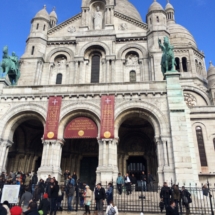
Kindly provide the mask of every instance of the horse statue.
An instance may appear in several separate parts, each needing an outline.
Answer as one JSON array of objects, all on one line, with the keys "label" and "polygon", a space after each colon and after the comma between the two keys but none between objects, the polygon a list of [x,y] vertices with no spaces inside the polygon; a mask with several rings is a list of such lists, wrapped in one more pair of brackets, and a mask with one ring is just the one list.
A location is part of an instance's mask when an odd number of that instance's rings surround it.
[{"label": "horse statue", "polygon": [[163,46],[160,39],[158,40],[159,46],[163,52],[161,63],[161,66],[163,75],[168,71],[172,72],[176,72],[175,67],[176,64],[173,50],[174,48],[170,43],[168,37],[164,37],[164,41]]},{"label": "horse statue", "polygon": [[8,48],[6,45],[3,50],[3,57],[1,64],[0,62],[0,67],[2,68],[4,75],[4,76],[8,75],[8,77],[11,83],[11,85],[17,85],[18,80],[20,77],[19,62],[18,58],[15,53],[14,51],[12,54],[12,56],[9,56],[8,53]]}]

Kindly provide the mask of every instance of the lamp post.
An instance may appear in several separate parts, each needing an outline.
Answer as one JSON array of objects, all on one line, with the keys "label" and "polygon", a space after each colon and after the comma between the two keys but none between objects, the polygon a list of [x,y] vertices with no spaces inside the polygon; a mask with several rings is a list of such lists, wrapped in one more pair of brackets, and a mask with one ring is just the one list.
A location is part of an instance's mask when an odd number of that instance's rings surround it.
[{"label": "lamp post", "polygon": [[141,213],[141,215],[144,215],[143,208],[143,199],[145,199],[145,196],[143,196],[143,182],[141,179],[141,196],[139,196],[139,199],[141,199],[142,208]]},{"label": "lamp post", "polygon": [[214,215],[213,207],[212,202],[212,196],[210,192],[210,185],[208,179],[207,182],[208,188],[210,201],[211,210],[211,214]]}]

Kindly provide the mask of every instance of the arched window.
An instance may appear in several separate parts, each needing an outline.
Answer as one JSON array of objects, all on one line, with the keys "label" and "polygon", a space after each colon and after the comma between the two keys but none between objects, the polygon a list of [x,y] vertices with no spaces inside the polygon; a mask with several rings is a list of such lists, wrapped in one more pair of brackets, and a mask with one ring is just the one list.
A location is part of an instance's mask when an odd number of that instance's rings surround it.
[{"label": "arched window", "polygon": [[33,46],[32,46],[31,55],[35,55],[34,54],[35,47]]},{"label": "arched window", "polygon": [[183,57],[182,60],[183,71],[185,72],[189,71],[187,69],[187,58],[185,57]]},{"label": "arched window", "polygon": [[36,28],[38,31],[39,27],[39,23],[38,22]]},{"label": "arched window", "polygon": [[175,58],[176,65],[176,69],[179,73],[180,71],[180,62],[179,58]]},{"label": "arched window", "polygon": [[202,65],[200,61],[199,64],[199,73],[202,74]]},{"label": "arched window", "polygon": [[130,82],[136,82],[136,73],[133,69],[131,72],[130,70]]},{"label": "arched window", "polygon": [[199,61],[195,60],[196,70],[197,74],[199,72],[198,69],[198,62]]},{"label": "arched window", "polygon": [[205,148],[203,135],[202,128],[199,126],[197,126],[196,129],[197,140],[199,152],[200,158],[201,166],[208,166],[207,163],[206,153]]},{"label": "arched window", "polygon": [[46,25],[44,25],[43,30],[44,32],[46,29]]},{"label": "arched window", "polygon": [[215,151],[215,137],[213,140],[214,149]]},{"label": "arched window", "polygon": [[152,19],[150,17],[150,24],[152,24]]},{"label": "arched window", "polygon": [[94,55],[92,56],[92,60],[91,75],[91,83],[99,83],[100,71],[100,56],[98,55]]},{"label": "arched window", "polygon": [[60,73],[58,74],[57,75],[56,80],[56,84],[62,84],[62,74]]},{"label": "arched window", "polygon": [[159,22],[159,16],[157,16],[156,20],[157,18],[157,22]]}]

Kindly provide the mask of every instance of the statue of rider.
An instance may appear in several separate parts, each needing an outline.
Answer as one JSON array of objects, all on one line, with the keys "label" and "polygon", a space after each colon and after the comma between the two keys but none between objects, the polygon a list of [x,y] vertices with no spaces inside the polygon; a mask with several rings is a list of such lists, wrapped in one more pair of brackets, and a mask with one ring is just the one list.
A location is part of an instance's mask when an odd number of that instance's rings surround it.
[{"label": "statue of rider", "polygon": [[16,52],[12,52],[12,56],[10,56],[10,59],[14,62],[17,72],[19,69],[19,62],[18,58],[15,53]]}]

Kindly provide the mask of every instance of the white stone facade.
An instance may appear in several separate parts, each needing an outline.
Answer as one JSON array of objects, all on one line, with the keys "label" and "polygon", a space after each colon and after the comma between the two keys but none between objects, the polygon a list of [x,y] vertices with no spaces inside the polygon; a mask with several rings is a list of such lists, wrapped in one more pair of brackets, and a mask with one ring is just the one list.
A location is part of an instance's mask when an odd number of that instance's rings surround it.
[{"label": "white stone facade", "polygon": [[[41,155],[41,165],[38,172],[40,177],[46,178],[47,174],[51,174],[59,179],[63,170],[68,166],[66,162],[70,161],[73,168],[79,173],[81,154],[66,158],[62,157],[62,150],[65,146],[64,131],[67,124],[74,118],[78,116],[85,116],[91,118],[98,125],[98,158],[97,181],[106,182],[116,178],[119,171],[124,175],[126,171],[126,161],[130,155],[144,155],[144,151],[132,152],[125,154],[118,154],[119,145],[123,144],[119,136],[120,127],[125,120],[134,116],[148,122],[153,127],[154,138],[151,138],[156,147],[154,151],[157,180],[160,186],[164,181],[182,183],[204,183],[207,178],[215,184],[215,161],[214,157],[215,143],[215,123],[214,82],[214,69],[212,65],[208,83],[203,53],[199,51],[192,35],[183,27],[175,23],[174,8],[168,3],[165,11],[157,1],[151,5],[147,16],[147,23],[143,22],[139,14],[132,4],[128,0],[104,1],[82,0],[82,11],[83,12],[56,26],[57,18],[56,13],[49,16],[45,8],[38,13],[32,21],[32,27],[27,42],[25,52],[21,58],[21,75],[17,87],[11,87],[6,80],[1,80],[0,127],[1,140],[0,145],[0,171],[9,171],[21,168],[30,171],[38,156],[32,155],[30,161],[23,151],[18,152],[24,156],[20,162],[21,156],[11,159],[9,163],[7,158],[14,141],[15,130],[26,120],[37,119],[45,126],[49,96],[63,96],[58,133],[58,140],[50,141],[43,141],[43,151]],[[115,95],[115,139],[100,140],[100,122],[101,112],[100,103],[102,95],[111,95]],[[162,53],[158,45],[158,38],[163,39],[166,35],[174,46],[175,56],[178,60],[177,73],[168,73],[164,79],[160,64]],[[201,166],[199,149],[196,132],[198,126],[202,129],[203,139],[207,162],[207,166]],[[99,78],[98,83],[92,83],[92,58],[95,53],[100,57]],[[93,15],[98,5],[102,14],[102,29],[95,29]],[[57,74],[62,74],[62,84],[56,84]]]}]

